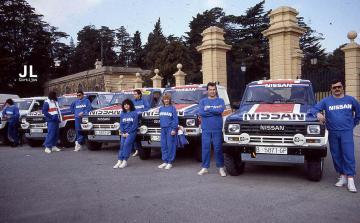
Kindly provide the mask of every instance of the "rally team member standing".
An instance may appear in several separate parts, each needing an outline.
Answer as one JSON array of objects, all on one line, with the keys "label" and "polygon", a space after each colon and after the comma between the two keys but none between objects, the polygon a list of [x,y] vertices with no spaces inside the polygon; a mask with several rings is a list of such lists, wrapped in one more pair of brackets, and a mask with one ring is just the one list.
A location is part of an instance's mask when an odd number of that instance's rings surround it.
[{"label": "rally team member standing", "polygon": [[168,170],[172,168],[172,164],[175,159],[176,153],[176,136],[178,125],[178,118],[176,109],[171,103],[171,95],[165,93],[162,100],[164,105],[160,107],[159,112],[161,132],[161,148],[163,164],[159,165],[158,168],[164,168]]},{"label": "rally team member standing", "polygon": [[[139,117],[137,118],[141,119],[142,112],[150,109],[150,106],[148,102],[142,98],[142,94],[141,90],[137,89],[133,91],[133,94],[134,98],[133,103],[135,107],[136,112],[137,112]],[[139,139],[137,139],[134,144],[135,150],[135,151],[133,155],[134,157],[138,155],[138,148],[139,148],[141,144],[141,140]]]},{"label": "rally team member standing", "polygon": [[222,140],[223,142],[222,133],[223,123],[222,114],[225,109],[225,104],[223,99],[217,97],[217,88],[215,83],[209,82],[207,86],[208,96],[209,97],[201,99],[199,103],[200,109],[201,122],[202,134],[202,169],[198,173],[198,175],[202,175],[208,173],[208,169],[210,166],[210,159],[211,143],[213,144],[215,153],[216,165],[219,169],[220,175],[224,177],[226,176],[224,169],[224,158],[222,150]]},{"label": "rally team member standing", "polygon": [[127,161],[130,155],[134,142],[136,138],[138,125],[138,115],[135,109],[134,105],[132,101],[128,99],[127,99],[123,101],[122,106],[122,112],[120,116],[120,129],[121,133],[120,146],[117,163],[115,164],[113,168],[125,168],[127,165]]},{"label": "rally team member standing", "polygon": [[43,115],[44,114],[47,125],[48,132],[44,143],[45,148],[45,152],[49,154],[53,151],[57,151],[55,152],[61,151],[60,149],[56,147],[58,141],[59,135],[59,129],[60,115],[59,108],[57,100],[57,97],[55,92],[50,92],[48,97],[49,98],[45,100],[42,110]]},{"label": "rally team member standing", "polygon": [[[339,180],[334,186],[341,187],[347,184],[348,190],[351,192],[357,192],[354,182],[355,168],[354,143],[353,136],[353,128],[359,123],[360,117],[360,106],[356,99],[350,96],[344,94],[343,83],[339,80],[334,80],[331,84],[331,91],[332,95],[323,99],[313,107],[312,113],[317,116],[318,120],[323,123],[326,123],[326,126],[329,132],[329,136],[328,136],[331,154],[333,159],[333,162],[336,172],[340,174]],[[325,117],[320,112],[324,110],[325,112]]]},{"label": "rally team member standing", "polygon": [[19,134],[18,130],[19,116],[20,116],[19,112],[19,108],[14,105],[14,101],[11,99],[7,99],[5,105],[4,109],[2,113],[3,117],[7,119],[8,123],[8,138],[12,140],[12,142],[11,146],[13,147],[17,147],[19,143]]},{"label": "rally team member standing", "polygon": [[74,151],[80,151],[82,146],[83,145],[85,140],[83,135],[81,131],[81,120],[84,114],[88,114],[91,110],[91,105],[90,100],[84,97],[84,92],[82,91],[78,91],[77,94],[78,99],[71,104],[71,112],[75,114],[75,126],[76,136],[75,147]]}]

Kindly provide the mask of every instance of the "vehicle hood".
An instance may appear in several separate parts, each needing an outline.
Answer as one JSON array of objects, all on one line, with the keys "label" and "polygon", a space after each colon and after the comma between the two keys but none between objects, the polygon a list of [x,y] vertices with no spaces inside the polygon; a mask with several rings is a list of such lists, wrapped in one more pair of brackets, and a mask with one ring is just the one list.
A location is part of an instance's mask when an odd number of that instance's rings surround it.
[{"label": "vehicle hood", "polygon": [[246,104],[242,104],[238,110],[229,116],[228,116],[226,120],[231,122],[234,121],[289,121],[293,122],[298,121],[303,121],[312,122],[317,121],[316,117],[310,114],[309,112],[312,107],[311,105],[303,104]]}]

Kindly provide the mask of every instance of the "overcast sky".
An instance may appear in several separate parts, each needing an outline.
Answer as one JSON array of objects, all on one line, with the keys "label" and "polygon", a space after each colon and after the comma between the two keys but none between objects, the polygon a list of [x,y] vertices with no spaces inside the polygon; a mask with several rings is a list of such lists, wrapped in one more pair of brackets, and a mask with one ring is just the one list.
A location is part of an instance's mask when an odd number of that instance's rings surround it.
[{"label": "overcast sky", "polygon": [[[189,23],[196,14],[215,7],[219,7],[223,8],[226,14],[240,15],[244,14],[245,10],[259,2],[261,0],[125,0],[28,0],[31,6],[35,7],[37,13],[43,14],[45,21],[67,33],[76,40],[77,36],[77,32],[87,25],[94,25],[98,28],[102,25],[107,26],[113,29],[118,28],[123,25],[131,35],[137,30],[141,32],[143,43],[147,38],[148,34],[152,31],[156,21],[160,16],[163,31],[166,36],[173,34],[176,36],[184,35],[189,29]],[[296,9],[299,13],[299,15],[305,18],[305,22],[318,32],[322,33],[325,39],[321,42],[327,52],[331,52],[340,45],[348,42],[347,33],[352,30],[356,31],[360,34],[360,0],[266,0],[265,5],[265,10],[274,9],[281,6],[290,6]],[[356,42],[360,42],[359,37]]]}]

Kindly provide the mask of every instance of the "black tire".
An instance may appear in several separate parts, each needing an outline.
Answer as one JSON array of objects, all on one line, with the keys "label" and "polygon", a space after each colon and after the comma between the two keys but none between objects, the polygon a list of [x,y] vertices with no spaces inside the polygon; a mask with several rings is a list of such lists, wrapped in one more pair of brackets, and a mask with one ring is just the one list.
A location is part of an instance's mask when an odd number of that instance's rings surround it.
[{"label": "black tire", "polygon": [[61,145],[63,145],[65,147],[74,147],[75,145],[76,136],[76,132],[74,126],[70,125],[71,126],[66,126],[62,132],[61,131],[60,139]]},{"label": "black tire", "polygon": [[138,154],[140,159],[143,160],[148,160],[151,156],[151,148],[144,148],[140,147],[139,149],[138,147]]},{"label": "black tire", "polygon": [[95,141],[86,140],[86,144],[87,148],[91,151],[96,151],[101,149],[102,145],[103,144]]},{"label": "black tire", "polygon": [[29,145],[32,147],[38,147],[42,146],[43,142],[44,141],[39,140],[27,139],[28,146]]},{"label": "black tire", "polygon": [[310,181],[320,181],[322,177],[323,169],[323,158],[318,158],[320,159],[311,159],[307,160],[307,176]]},{"label": "black tire", "polygon": [[232,176],[237,176],[243,173],[244,172],[245,164],[245,163],[241,161],[241,157],[240,157],[239,153],[224,153],[224,163],[227,173]]}]

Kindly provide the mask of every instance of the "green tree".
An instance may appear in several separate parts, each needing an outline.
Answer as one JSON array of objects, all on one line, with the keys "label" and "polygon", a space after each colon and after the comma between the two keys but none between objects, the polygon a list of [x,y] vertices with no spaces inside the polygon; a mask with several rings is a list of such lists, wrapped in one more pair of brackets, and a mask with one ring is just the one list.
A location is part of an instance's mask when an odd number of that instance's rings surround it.
[{"label": "green tree", "polygon": [[136,31],[133,36],[132,46],[131,61],[131,66],[141,67],[141,69],[144,65],[144,63],[143,54],[144,54],[142,46],[141,37],[141,33],[138,31]]},{"label": "green tree", "polygon": [[115,64],[116,62],[116,54],[114,50],[115,44],[115,34],[114,30],[109,29],[107,26],[100,26],[102,27],[98,30],[99,34],[100,47],[101,57],[104,66],[110,66]]},{"label": "green tree", "polygon": [[117,41],[116,45],[119,49],[118,60],[118,64],[122,66],[128,66],[131,60],[132,42],[132,40],[129,34],[126,30],[124,26],[121,26],[117,31],[116,33]]}]

